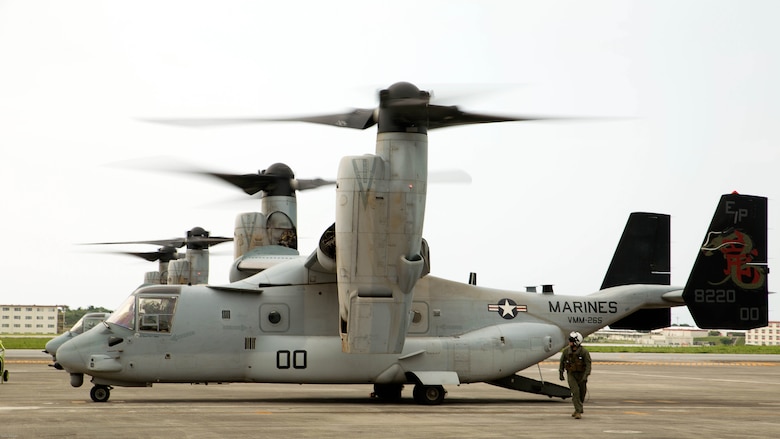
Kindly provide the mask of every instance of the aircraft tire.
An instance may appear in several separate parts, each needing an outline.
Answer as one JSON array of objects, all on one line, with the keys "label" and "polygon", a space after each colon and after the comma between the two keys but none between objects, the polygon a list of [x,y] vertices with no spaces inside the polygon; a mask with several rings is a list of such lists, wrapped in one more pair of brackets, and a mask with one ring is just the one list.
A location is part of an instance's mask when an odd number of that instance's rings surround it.
[{"label": "aircraft tire", "polygon": [[414,386],[413,397],[418,404],[429,405],[438,405],[442,403],[446,394],[445,389],[440,385],[426,385],[418,384]]},{"label": "aircraft tire", "polygon": [[2,382],[7,382],[9,377],[9,371],[7,370],[3,370],[2,375]]},{"label": "aircraft tire", "polygon": [[108,386],[100,385],[95,385],[90,391],[90,395],[91,399],[95,402],[107,402],[110,397],[110,389]]}]

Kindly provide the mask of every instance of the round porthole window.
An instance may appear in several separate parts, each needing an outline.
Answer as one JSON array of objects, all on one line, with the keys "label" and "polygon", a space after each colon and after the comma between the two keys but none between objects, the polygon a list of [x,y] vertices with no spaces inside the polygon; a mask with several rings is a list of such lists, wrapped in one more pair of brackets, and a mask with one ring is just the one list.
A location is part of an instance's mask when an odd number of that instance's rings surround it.
[{"label": "round porthole window", "polygon": [[281,320],[281,314],[277,311],[273,310],[275,311],[271,311],[268,315],[268,321],[273,324],[278,324]]}]

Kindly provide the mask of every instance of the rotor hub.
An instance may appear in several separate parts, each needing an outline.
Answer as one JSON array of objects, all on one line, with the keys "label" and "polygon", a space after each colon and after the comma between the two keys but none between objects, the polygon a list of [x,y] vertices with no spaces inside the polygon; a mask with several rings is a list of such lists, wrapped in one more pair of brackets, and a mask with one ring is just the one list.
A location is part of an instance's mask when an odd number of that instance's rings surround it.
[{"label": "rotor hub", "polygon": [[406,82],[398,82],[384,90],[380,91],[380,108],[377,123],[379,132],[409,132],[427,134],[428,124],[428,108],[430,100],[430,93],[421,90],[413,84]]},{"label": "rotor hub", "polygon": [[280,178],[287,178],[291,179],[295,177],[293,172],[291,168],[287,165],[283,163],[276,163],[271,165],[266,169],[260,172],[261,175],[266,175],[275,177]]},{"label": "rotor hub", "polygon": [[383,90],[385,94],[384,98],[393,100],[397,99],[414,98],[420,98],[425,96],[429,97],[428,92],[421,92],[418,87],[408,82],[399,82],[390,86],[387,90]]}]

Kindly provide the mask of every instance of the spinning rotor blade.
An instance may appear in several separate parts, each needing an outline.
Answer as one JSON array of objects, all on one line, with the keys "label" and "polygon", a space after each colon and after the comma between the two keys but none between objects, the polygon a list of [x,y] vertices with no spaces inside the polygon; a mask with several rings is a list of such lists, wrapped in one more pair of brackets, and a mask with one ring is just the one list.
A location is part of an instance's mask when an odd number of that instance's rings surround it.
[{"label": "spinning rotor blade", "polygon": [[428,129],[442,128],[452,126],[483,123],[505,122],[518,121],[531,121],[550,120],[550,117],[539,117],[525,116],[519,117],[491,115],[464,112],[459,110],[457,106],[439,106],[431,105],[427,107],[428,111]]},{"label": "spinning rotor blade", "polygon": [[84,245],[111,245],[134,244],[145,244],[158,245],[166,247],[176,248],[180,248],[185,245],[186,238],[172,238],[174,239],[162,240],[155,240],[133,241],[105,242],[89,243]]},{"label": "spinning rotor blade", "polygon": [[204,171],[192,171],[195,174],[212,176],[241,189],[248,195],[254,195],[261,191],[265,192],[269,195],[275,195],[288,196],[293,195],[295,190],[303,190],[314,189],[322,186],[335,184],[337,182],[321,179],[295,179],[293,171],[286,165],[282,163],[276,163],[261,171],[256,174],[233,174],[219,173]]},{"label": "spinning rotor blade", "polygon": [[116,252],[122,254],[139,257],[146,260],[150,262],[158,261],[163,262],[169,262],[173,260],[179,259],[181,255],[180,256],[173,247],[163,247],[158,250],[154,252]]},{"label": "spinning rotor blade", "polygon": [[279,177],[260,174],[228,174],[220,173],[204,172],[198,174],[207,175],[217,178],[243,190],[247,195],[254,195],[261,191],[271,192],[275,192],[276,186],[285,183],[289,183],[291,189],[296,190],[303,190],[314,189],[323,186],[336,184],[336,182],[322,179],[282,179]]},{"label": "spinning rotor blade", "polygon": [[223,118],[197,118],[175,119],[141,119],[148,122],[191,127],[206,127],[249,124],[267,122],[290,121],[300,121],[312,123],[359,129],[365,129],[377,124],[374,117],[375,109],[355,109],[345,113],[325,115],[306,116],[287,118],[269,118],[247,117]]},{"label": "spinning rotor blade", "polygon": [[376,110],[372,109],[354,109],[347,113],[325,115],[307,116],[285,118],[265,119],[265,121],[298,121],[318,124],[331,125],[339,127],[343,127],[363,130],[374,126],[377,122],[375,115]]},{"label": "spinning rotor blade", "polygon": [[259,192],[266,189],[277,181],[277,178],[260,174],[230,174],[220,173],[205,172],[197,174],[212,176],[239,188],[249,195],[254,195]]},{"label": "spinning rotor blade", "polygon": [[431,105],[431,93],[419,89],[411,83],[399,82],[379,92],[380,106],[375,109],[356,108],[343,113],[279,118],[263,118],[249,117],[227,118],[177,119],[156,119],[148,121],[168,124],[199,127],[264,122],[294,121],[329,125],[363,130],[378,124],[381,132],[386,130],[395,131],[400,127],[404,129],[411,128],[421,131],[452,126],[483,123],[522,121],[569,120],[573,118],[534,116],[514,116],[494,115],[465,112],[454,106]]},{"label": "spinning rotor blade", "polygon": [[470,175],[464,171],[460,170],[444,170],[440,171],[429,171],[428,176],[428,181],[431,183],[471,183],[472,179]]},{"label": "spinning rotor blade", "polygon": [[331,185],[335,185],[337,181],[326,180],[317,178],[319,179],[297,179],[293,180],[293,188],[297,190],[305,190],[318,188],[324,186]]},{"label": "spinning rotor blade", "polygon": [[[226,237],[213,237],[209,236],[209,232],[199,227],[195,227],[187,232],[187,236],[183,238],[176,238],[161,240],[126,241],[114,242],[109,242],[89,243],[84,245],[105,245],[138,244],[150,244],[164,246],[160,251],[166,248],[180,248],[185,245],[189,248],[208,248],[209,246],[231,241],[234,238]],[[142,257],[138,254],[127,252],[121,252]]]},{"label": "spinning rotor blade", "polygon": [[236,118],[166,118],[140,119],[141,121],[155,123],[188,127],[208,127],[234,125],[242,125],[270,121],[270,119],[266,119],[253,117],[238,117]]}]

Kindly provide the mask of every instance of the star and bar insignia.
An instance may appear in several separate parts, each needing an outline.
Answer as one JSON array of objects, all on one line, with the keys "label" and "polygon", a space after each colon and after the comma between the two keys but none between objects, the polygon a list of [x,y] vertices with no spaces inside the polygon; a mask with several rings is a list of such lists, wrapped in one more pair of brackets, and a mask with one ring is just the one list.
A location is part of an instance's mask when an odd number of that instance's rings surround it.
[{"label": "star and bar insignia", "polygon": [[511,299],[506,298],[500,300],[498,304],[488,304],[488,311],[493,312],[498,312],[502,318],[507,319],[512,319],[516,317],[519,312],[527,312],[527,305],[518,305]]}]

